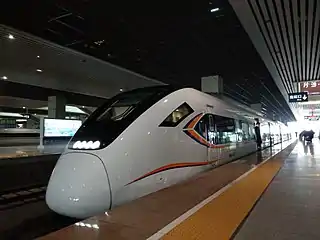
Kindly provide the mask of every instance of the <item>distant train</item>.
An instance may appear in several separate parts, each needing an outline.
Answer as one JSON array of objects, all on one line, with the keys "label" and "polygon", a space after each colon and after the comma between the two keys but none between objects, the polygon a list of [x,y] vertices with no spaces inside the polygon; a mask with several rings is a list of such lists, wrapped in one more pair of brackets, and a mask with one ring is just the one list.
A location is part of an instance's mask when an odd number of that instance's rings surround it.
[{"label": "distant train", "polygon": [[[53,211],[63,215],[79,218],[85,218],[108,210],[116,206],[169,186],[191,177],[199,173],[256,151],[254,124],[255,115],[235,108],[221,100],[212,96],[191,88],[177,89],[170,86],[158,86],[134,90],[119,94],[111,99],[93,113],[84,123],[73,137],[64,153],[60,157],[52,173],[46,192],[46,202]],[[263,147],[270,147],[270,140],[275,144],[290,138],[285,125],[266,120],[260,118]]]}]

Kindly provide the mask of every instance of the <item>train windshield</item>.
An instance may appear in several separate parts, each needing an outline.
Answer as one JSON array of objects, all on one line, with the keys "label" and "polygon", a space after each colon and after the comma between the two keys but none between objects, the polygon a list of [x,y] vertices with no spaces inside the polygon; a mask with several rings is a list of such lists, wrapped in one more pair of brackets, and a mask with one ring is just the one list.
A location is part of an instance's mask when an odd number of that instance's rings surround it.
[{"label": "train windshield", "polygon": [[103,105],[100,107],[87,119],[74,136],[69,145],[71,149],[75,148],[74,143],[78,141],[84,141],[93,142],[98,141],[101,143],[99,149],[107,146],[113,141],[136,119],[144,112],[154,104],[164,97],[177,89],[168,85],[164,86],[161,86],[139,89],[119,94],[109,100]]},{"label": "train windshield", "polygon": [[149,97],[154,93],[151,92],[147,92],[149,93],[135,94],[131,94],[123,96],[122,98],[116,99],[107,105],[107,107],[102,110],[95,120],[98,122],[115,121],[120,121],[127,117],[138,105],[140,103],[145,99]]}]

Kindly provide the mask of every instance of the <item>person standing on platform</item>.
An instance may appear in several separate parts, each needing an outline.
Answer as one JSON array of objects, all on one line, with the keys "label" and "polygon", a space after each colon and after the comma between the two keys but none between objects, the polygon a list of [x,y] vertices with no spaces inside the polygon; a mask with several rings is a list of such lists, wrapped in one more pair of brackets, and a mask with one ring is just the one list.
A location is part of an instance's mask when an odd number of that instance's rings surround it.
[{"label": "person standing on platform", "polygon": [[260,150],[261,150],[262,140],[260,130],[260,123],[258,118],[256,118],[255,121],[255,125],[254,127],[256,139],[257,149]]}]

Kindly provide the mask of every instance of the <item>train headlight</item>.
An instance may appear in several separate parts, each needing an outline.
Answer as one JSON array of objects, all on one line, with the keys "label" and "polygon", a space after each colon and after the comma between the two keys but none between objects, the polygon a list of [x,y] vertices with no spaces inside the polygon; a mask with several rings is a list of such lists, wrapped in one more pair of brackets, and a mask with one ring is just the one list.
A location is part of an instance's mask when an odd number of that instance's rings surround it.
[{"label": "train headlight", "polygon": [[88,142],[84,141],[81,143],[83,144],[82,149],[91,149],[90,144],[89,146]]},{"label": "train headlight", "polygon": [[93,147],[94,142],[93,144],[93,141],[90,141],[87,143],[87,147],[91,149],[95,149]]},{"label": "train headlight", "polygon": [[75,149],[79,149],[77,148],[81,149],[81,141],[76,141],[73,145],[74,150]]},{"label": "train headlight", "polygon": [[91,150],[97,149],[99,148],[101,143],[99,142],[101,141],[94,141],[96,142],[90,141],[77,141],[73,144],[72,148],[75,149],[93,149]]},{"label": "train headlight", "polygon": [[92,145],[92,149],[96,149],[100,147],[100,141],[95,141]]}]

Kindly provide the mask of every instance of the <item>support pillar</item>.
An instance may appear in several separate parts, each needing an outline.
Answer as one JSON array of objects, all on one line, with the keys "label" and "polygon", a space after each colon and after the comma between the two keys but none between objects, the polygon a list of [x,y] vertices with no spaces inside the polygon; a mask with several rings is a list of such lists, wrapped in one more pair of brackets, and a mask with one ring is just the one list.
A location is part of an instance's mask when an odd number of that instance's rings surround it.
[{"label": "support pillar", "polygon": [[65,97],[60,95],[58,96],[49,96],[48,99],[48,117],[50,118],[61,119],[65,119],[66,113],[66,109],[65,111],[66,105],[66,99],[64,98]]}]

